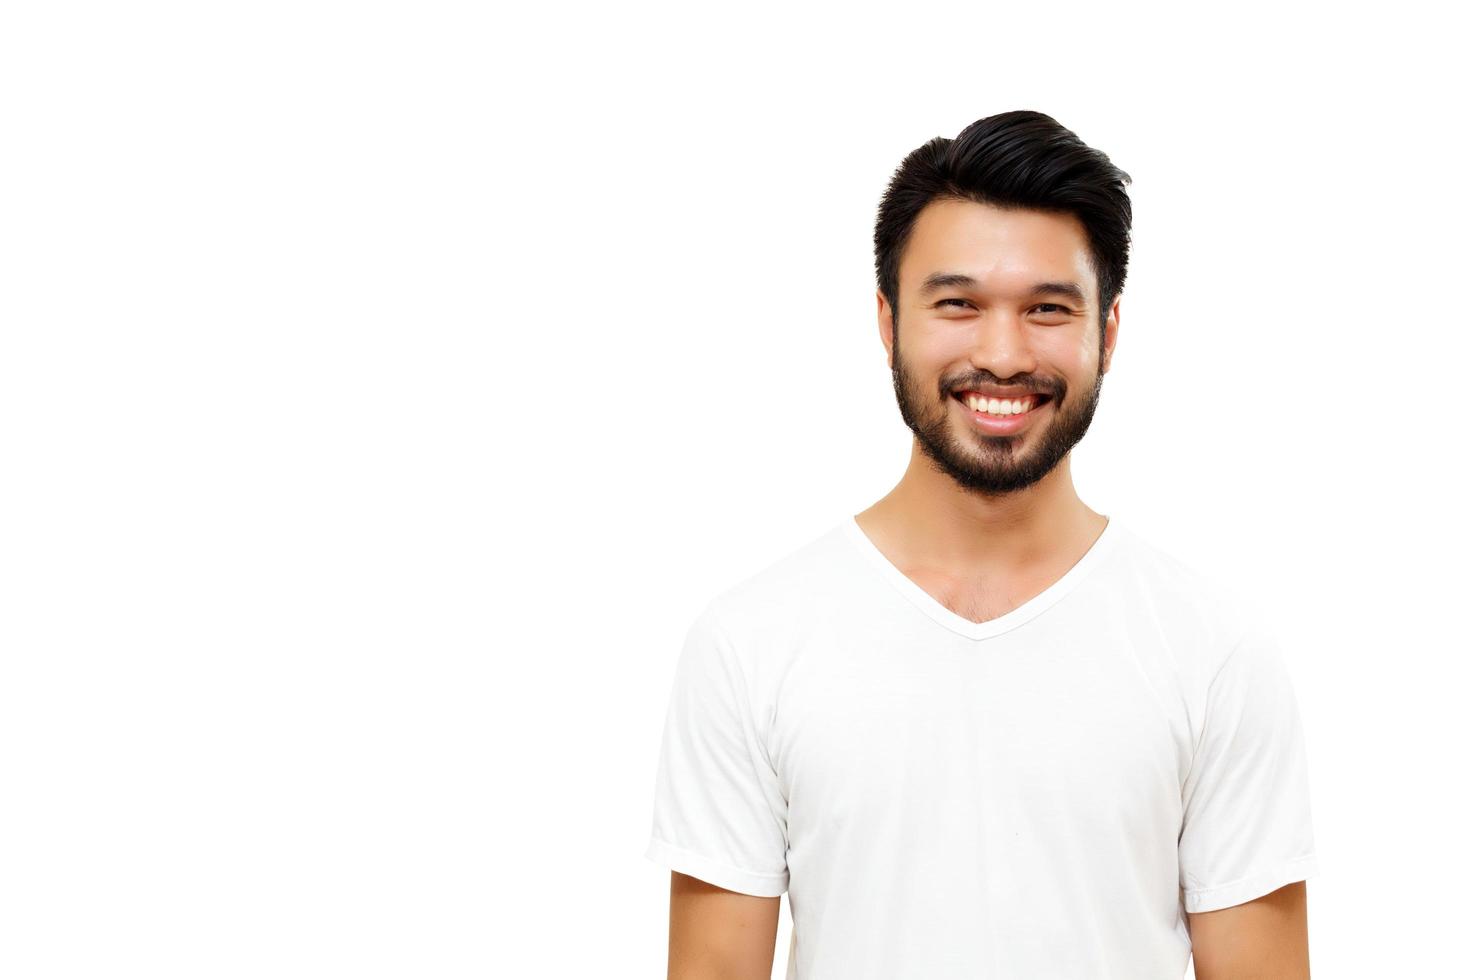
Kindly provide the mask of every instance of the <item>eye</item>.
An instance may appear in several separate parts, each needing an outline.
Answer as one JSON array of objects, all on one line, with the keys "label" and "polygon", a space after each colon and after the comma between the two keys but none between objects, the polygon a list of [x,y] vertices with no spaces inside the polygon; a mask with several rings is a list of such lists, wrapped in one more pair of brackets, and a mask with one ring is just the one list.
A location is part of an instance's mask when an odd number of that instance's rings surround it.
[{"label": "eye", "polygon": [[1050,310],[1060,313],[1069,313],[1070,309],[1057,304],[1043,303],[1034,308],[1039,311],[1045,311],[1045,308],[1050,308]]},{"label": "eye", "polygon": [[950,303],[962,304],[968,306],[968,302],[964,300],[956,298],[947,298],[939,301],[936,305],[936,307],[942,307]]}]

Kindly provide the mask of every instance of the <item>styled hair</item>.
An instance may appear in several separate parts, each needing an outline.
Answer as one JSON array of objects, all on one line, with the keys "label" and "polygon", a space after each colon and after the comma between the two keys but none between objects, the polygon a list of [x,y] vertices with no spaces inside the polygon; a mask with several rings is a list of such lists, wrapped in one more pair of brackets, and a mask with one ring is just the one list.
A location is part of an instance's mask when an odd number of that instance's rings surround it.
[{"label": "styled hair", "polygon": [[1133,209],[1125,188],[1132,178],[1046,113],[1018,109],[980,119],[965,127],[954,139],[935,137],[908,154],[893,175],[880,202],[874,236],[877,283],[897,318],[899,263],[919,213],[932,201],[946,199],[968,200],[1004,208],[1021,208],[1074,214],[1085,228],[1101,303],[1100,322],[1105,323],[1109,308],[1122,289],[1126,276]]}]

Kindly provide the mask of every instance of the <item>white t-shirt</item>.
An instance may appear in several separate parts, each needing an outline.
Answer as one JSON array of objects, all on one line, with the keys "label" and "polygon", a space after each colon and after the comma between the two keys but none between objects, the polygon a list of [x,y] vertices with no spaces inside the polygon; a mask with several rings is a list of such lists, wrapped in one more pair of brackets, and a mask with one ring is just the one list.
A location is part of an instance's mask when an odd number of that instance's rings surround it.
[{"label": "white t-shirt", "polygon": [[660,750],[648,859],[726,889],[765,897],[787,893],[792,921],[787,980],[944,980],[948,978],[1179,980],[1192,949],[1185,914],[1239,904],[1317,873],[1302,729],[1290,677],[1270,629],[1237,592],[1195,571],[1112,518],[1088,552],[1051,587],[1001,617],[977,624],[948,609],[894,566],[849,516],[785,557],[715,596],[693,622],[678,660]]}]

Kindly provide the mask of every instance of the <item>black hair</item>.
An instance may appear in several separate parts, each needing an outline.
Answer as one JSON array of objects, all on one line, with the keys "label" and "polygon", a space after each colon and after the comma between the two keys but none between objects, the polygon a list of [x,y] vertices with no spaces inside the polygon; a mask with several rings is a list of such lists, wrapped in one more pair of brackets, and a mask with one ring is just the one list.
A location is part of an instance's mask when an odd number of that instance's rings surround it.
[{"label": "black hair", "polygon": [[1046,113],[1018,109],[980,119],[965,127],[953,140],[937,136],[908,154],[893,175],[879,205],[874,241],[878,285],[897,317],[899,264],[918,214],[932,201],[943,199],[968,200],[1005,208],[1023,208],[1074,214],[1085,228],[1099,289],[1101,324],[1126,279],[1132,217],[1131,203],[1125,188],[1132,178]]}]

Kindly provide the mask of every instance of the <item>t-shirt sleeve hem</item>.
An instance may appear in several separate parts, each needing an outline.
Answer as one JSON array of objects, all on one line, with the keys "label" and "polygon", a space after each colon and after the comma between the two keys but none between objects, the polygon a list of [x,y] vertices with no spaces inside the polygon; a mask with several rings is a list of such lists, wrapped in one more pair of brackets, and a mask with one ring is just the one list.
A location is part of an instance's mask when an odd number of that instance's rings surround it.
[{"label": "t-shirt sleeve hem", "polygon": [[789,871],[757,872],[736,868],[673,845],[655,836],[650,838],[644,854],[646,858],[671,869],[728,890],[760,897],[778,897],[788,889]]},{"label": "t-shirt sleeve hem", "polygon": [[1318,873],[1318,862],[1315,853],[1309,853],[1244,878],[1218,886],[1186,890],[1184,894],[1185,911],[1191,913],[1212,911],[1237,905],[1265,895],[1287,884],[1303,880]]}]

